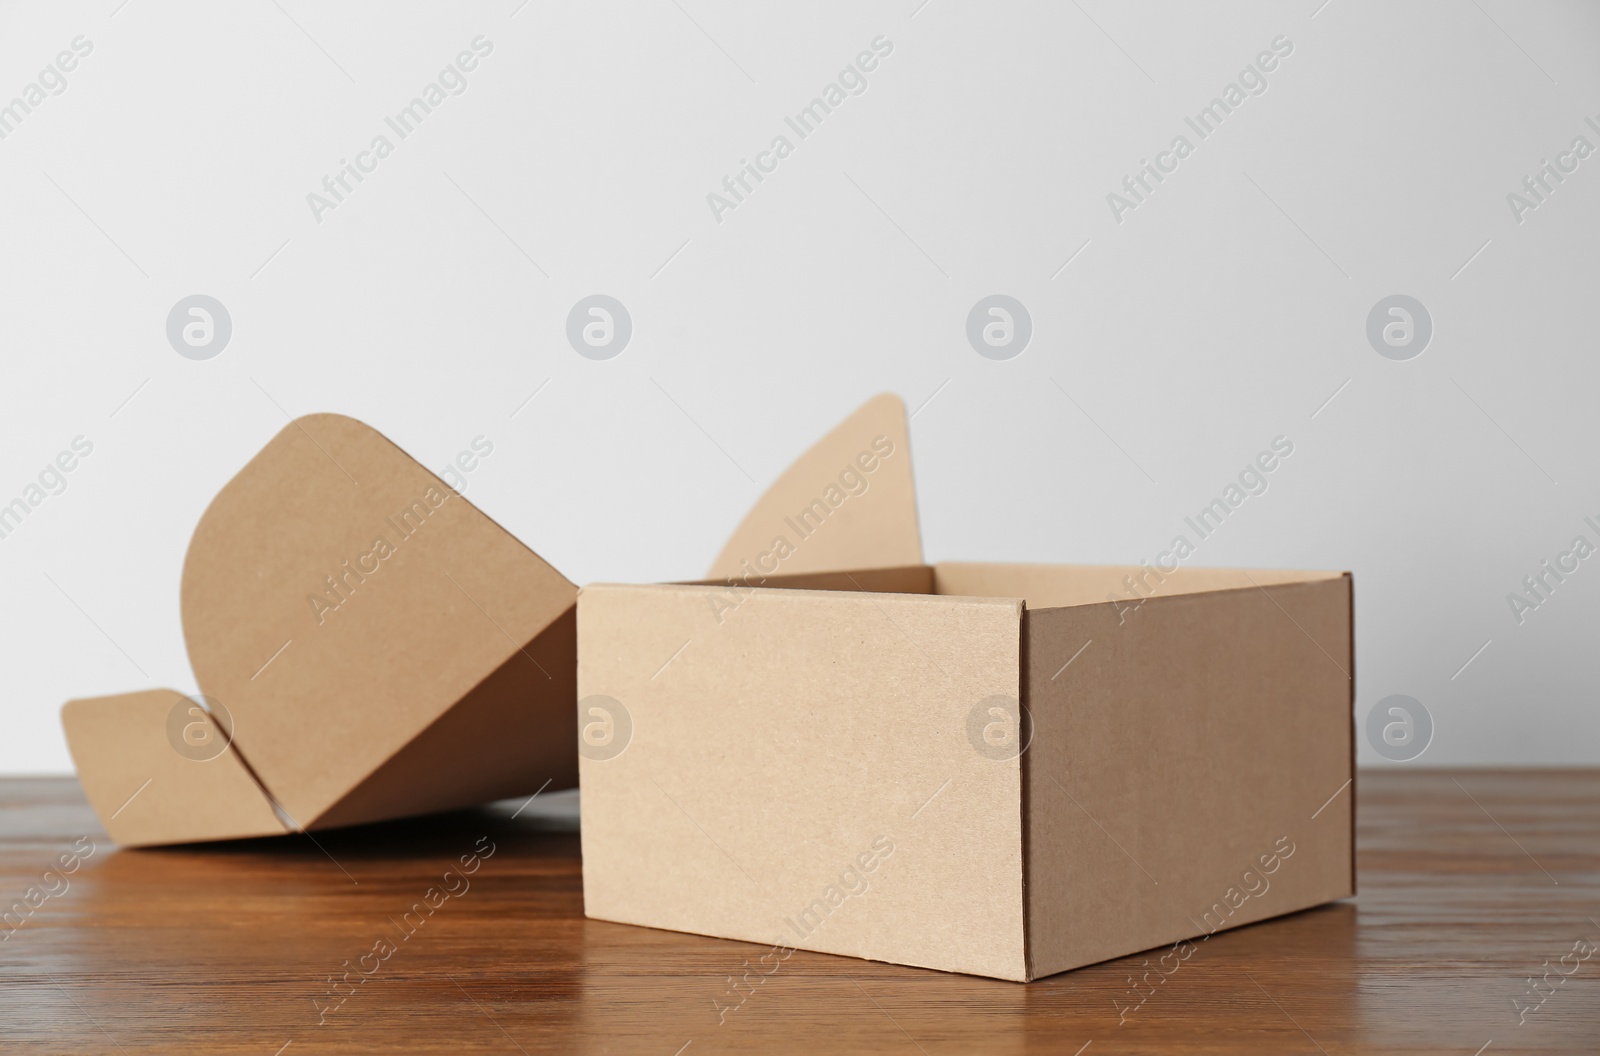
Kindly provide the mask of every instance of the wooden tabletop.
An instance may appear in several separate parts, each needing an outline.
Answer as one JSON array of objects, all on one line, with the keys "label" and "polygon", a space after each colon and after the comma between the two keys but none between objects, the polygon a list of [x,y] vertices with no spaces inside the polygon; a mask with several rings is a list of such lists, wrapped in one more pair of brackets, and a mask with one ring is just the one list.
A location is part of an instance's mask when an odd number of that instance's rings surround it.
[{"label": "wooden tabletop", "polygon": [[[0,904],[21,903],[0,931],[0,1051],[49,1053],[592,1053],[810,1052],[815,1053],[1325,1053],[1600,1053],[1600,818],[1600,771],[1383,771],[1363,773],[1358,782],[1360,894],[1356,899],[1214,936],[1168,977],[1153,973],[1142,1004],[1129,979],[1147,971],[1139,955],[1023,985],[799,952],[767,978],[753,970],[763,947],[587,920],[582,913],[579,842],[559,798],[518,804],[352,830],[179,849],[120,851],[110,845],[71,779],[0,780]],[[403,915],[420,900],[438,903],[420,927]],[[470,877],[443,880],[464,856],[478,858]]]}]

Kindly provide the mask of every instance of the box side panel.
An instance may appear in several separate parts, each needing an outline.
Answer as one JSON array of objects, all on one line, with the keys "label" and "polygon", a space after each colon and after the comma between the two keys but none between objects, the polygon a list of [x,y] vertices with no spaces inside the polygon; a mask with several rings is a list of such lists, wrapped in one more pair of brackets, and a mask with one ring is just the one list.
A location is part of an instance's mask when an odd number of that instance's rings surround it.
[{"label": "box side panel", "polygon": [[715,607],[719,587],[586,587],[579,599],[580,782],[586,913],[603,919],[1010,979],[1023,978],[1020,770],[1015,748],[1021,613],[1019,601],[783,590],[751,591],[733,611]]},{"label": "box side panel", "polygon": [[1111,605],[1031,610],[1027,618],[1026,695],[1034,729],[1024,768],[1029,790],[1027,889],[1031,967],[1035,977],[1286,913],[1352,894],[1350,628],[1348,579],[1153,599],[1134,611]]},{"label": "box side panel", "polygon": [[1137,604],[1142,598],[1260,587],[1289,583],[1340,579],[1345,573],[1330,571],[1256,570],[1194,567],[1182,567],[1166,572],[1146,566],[1123,566],[942,562],[935,566],[936,593],[943,595],[1022,597],[1030,608],[1093,604],[1115,600],[1124,608]]}]

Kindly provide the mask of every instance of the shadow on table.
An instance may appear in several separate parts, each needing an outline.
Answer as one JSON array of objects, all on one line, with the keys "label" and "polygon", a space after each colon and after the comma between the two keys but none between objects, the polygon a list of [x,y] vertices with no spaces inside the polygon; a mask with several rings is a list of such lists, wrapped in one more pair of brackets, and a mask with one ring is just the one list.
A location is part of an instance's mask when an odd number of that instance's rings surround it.
[{"label": "shadow on table", "polygon": [[13,1036],[47,1038],[65,1022],[94,1023],[120,1045],[160,1045],[163,1030],[209,1039],[214,1048],[272,1052],[289,1040],[308,1051],[375,1051],[420,1037],[459,1039],[461,1049],[510,1051],[508,1038],[525,1051],[701,1053],[784,1049],[800,1038],[826,1038],[829,1050],[987,1053],[1131,1051],[1191,1045],[1197,1029],[1209,1030],[1214,1051],[1283,1051],[1308,1046],[1303,1028],[1324,1047],[1358,1029],[1355,906],[1346,902],[1216,934],[1166,975],[1156,966],[1163,949],[1020,984],[797,951],[767,972],[764,946],[591,920],[582,915],[581,862],[571,807],[553,799],[535,811],[518,803],[314,834],[217,844],[107,853],[87,862],[50,923],[63,929],[46,942],[28,935],[38,971],[0,999]]},{"label": "shadow on table", "polygon": [[1309,1043],[1283,1009],[1292,1006],[1300,1023],[1330,1033],[1351,1028],[1356,1015],[1355,906],[1341,902],[1218,934],[1196,945],[1189,957],[1164,976],[1157,960],[1167,947],[1021,984],[798,951],[764,977],[766,947],[595,921],[584,921],[580,1036],[622,1038],[616,1051],[658,1051],[670,1054],[691,1041],[690,1053],[779,1050],[799,1037],[826,1038],[832,1050],[1076,1054],[1089,1042],[1108,1051],[1141,1051],[1164,1045],[1207,1052],[1194,1039],[1209,1024],[1219,1051],[1296,1051]]}]

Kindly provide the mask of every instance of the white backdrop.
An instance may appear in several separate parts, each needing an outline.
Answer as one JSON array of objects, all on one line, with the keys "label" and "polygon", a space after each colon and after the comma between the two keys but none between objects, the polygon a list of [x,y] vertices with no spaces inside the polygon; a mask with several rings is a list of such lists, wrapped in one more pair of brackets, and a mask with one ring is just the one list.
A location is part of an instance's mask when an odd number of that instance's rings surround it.
[{"label": "white backdrop", "polygon": [[[1153,558],[1279,436],[1294,448],[1191,557],[1192,564],[1352,569],[1357,581],[1358,721],[1387,696],[1409,694],[1432,715],[1432,743],[1409,764],[1598,764],[1600,566],[1574,538],[1599,545],[1593,317],[1600,150],[1600,9],[1588,3],[1416,2],[958,4],[948,0],[760,5],[714,0],[423,5],[108,0],[0,7],[0,307],[4,310],[0,504],[18,501],[0,544],[0,640],[6,676],[0,773],[70,770],[56,711],[65,698],[165,685],[192,692],[176,593],[187,536],[215,490],[293,414],[335,410],[370,422],[436,471],[480,437],[494,446],[466,481],[468,496],[577,582],[698,576],[760,490],[804,447],[875,391],[898,391],[908,403],[929,558],[1132,563]],[[593,293],[625,305],[632,332],[619,355],[590,359],[568,342],[568,312]],[[967,316],[996,293],[1023,305],[1008,318],[979,313],[975,347]],[[210,297],[210,338],[184,298]],[[1363,733],[1362,762],[1385,763]]]}]

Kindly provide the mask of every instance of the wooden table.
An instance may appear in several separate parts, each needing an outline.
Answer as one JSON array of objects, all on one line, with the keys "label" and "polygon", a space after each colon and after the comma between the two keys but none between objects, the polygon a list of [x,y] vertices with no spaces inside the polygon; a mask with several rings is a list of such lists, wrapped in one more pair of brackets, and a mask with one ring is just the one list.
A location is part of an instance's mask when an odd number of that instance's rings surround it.
[{"label": "wooden table", "polygon": [[[0,945],[0,1050],[9,1053],[511,1053],[916,1052],[1185,1053],[1600,1053],[1600,958],[1573,953],[1600,947],[1600,771],[1384,771],[1359,778],[1359,898],[1212,937],[1131,1014],[1118,1014],[1143,957],[1128,958],[1022,985],[798,952],[749,992],[732,982],[763,949],[745,944],[586,920],[582,915],[578,837],[541,803],[513,818],[516,805],[325,834],[155,851],[116,851],[69,779],[0,780],[0,904],[29,897],[38,903]],[[442,901],[445,869],[492,847],[463,886]],[[402,918],[433,886],[438,908],[419,926]],[[76,871],[57,875],[62,854]]]}]

